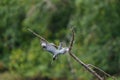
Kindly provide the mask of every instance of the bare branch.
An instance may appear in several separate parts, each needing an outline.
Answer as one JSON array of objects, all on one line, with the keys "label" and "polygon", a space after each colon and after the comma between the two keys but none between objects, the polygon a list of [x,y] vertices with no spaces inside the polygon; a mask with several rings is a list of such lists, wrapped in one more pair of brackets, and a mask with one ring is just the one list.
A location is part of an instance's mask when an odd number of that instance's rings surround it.
[{"label": "bare branch", "polygon": [[93,68],[99,71],[107,77],[110,77],[114,80],[115,80],[114,76],[112,76],[101,69],[91,64],[87,64],[88,66]]},{"label": "bare branch", "polygon": [[72,37],[69,48],[69,53],[71,57],[72,57],[80,64],[87,70],[97,78],[100,80],[104,80],[102,77],[97,74],[94,70],[89,67],[77,57],[73,54],[72,55],[71,50],[73,45],[74,39],[74,32],[72,28]]},{"label": "bare branch", "polygon": [[47,42],[48,42],[46,39],[36,33],[30,29],[28,27],[28,31],[29,31],[39,38],[40,38],[40,40]]},{"label": "bare branch", "polygon": [[[86,70],[89,71],[91,74],[93,74],[98,80],[106,80],[98,74],[97,72],[95,72],[91,67],[95,68],[100,71],[104,74],[109,77],[111,76],[102,70],[94,66],[89,64],[86,64],[83,62],[76,56],[71,51],[72,50],[73,44],[74,43],[74,37],[75,35],[74,35],[74,32],[72,27],[72,38],[70,42],[70,45],[69,45],[69,51],[68,52],[70,56],[71,56],[73,59],[76,60],[79,64],[81,64]],[[56,55],[56,53],[53,52],[57,52],[55,51],[57,49],[53,45],[51,45],[51,43],[50,43],[45,39],[43,37],[37,34],[38,34],[31,30],[31,29],[28,29],[29,31],[32,32],[34,35],[41,39],[40,40],[46,41],[49,45],[48,47],[52,47],[52,48],[46,48],[46,50],[50,52],[51,51],[54,54]],[[63,54],[64,52],[59,52],[57,54]],[[66,50],[65,48],[62,48]],[[92,66],[90,67],[90,66]]]},{"label": "bare branch", "polygon": [[101,77],[93,70],[80,60],[80,59],[70,52],[71,57],[72,57],[80,64],[87,70],[91,73],[97,78],[100,80],[103,80],[103,78]]},{"label": "bare branch", "polygon": [[74,31],[72,27],[71,31],[72,29],[72,38],[70,42],[69,48],[69,52],[70,52],[73,46],[74,40]]}]

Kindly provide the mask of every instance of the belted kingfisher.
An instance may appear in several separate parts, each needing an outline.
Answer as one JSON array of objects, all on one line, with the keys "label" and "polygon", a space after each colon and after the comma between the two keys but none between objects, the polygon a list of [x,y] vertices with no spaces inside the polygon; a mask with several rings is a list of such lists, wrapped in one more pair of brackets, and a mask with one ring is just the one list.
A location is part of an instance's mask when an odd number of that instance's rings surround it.
[{"label": "belted kingfisher", "polygon": [[52,43],[47,43],[43,41],[42,40],[41,45],[43,48],[44,49],[49,52],[53,54],[53,60],[55,60],[56,59],[58,55],[67,53],[69,50],[70,49],[66,47],[62,47],[62,43],[60,43],[58,47]]},{"label": "belted kingfisher", "polygon": [[28,29],[28,30],[38,37],[39,39],[40,37],[40,43],[43,49],[51,53],[52,53],[53,57],[53,60],[57,60],[56,59],[58,55],[67,53],[69,50],[69,48],[68,47],[64,47],[62,46],[62,42],[60,42],[59,46],[57,46],[54,44],[49,42],[45,39],[31,30],[32,29]]}]

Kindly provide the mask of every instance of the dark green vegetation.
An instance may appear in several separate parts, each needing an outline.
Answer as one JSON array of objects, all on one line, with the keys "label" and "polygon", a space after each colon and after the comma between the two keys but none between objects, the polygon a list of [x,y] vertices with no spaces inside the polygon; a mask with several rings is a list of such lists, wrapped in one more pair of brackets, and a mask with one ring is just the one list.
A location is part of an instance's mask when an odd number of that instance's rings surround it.
[{"label": "dark green vegetation", "polygon": [[[37,78],[39,75],[39,78],[44,78],[47,80],[47,78],[63,78],[67,79],[72,78],[70,79],[77,78],[83,80],[90,80],[93,76],[83,69],[83,67],[77,63],[69,56],[64,55],[59,57],[57,61],[55,61],[51,66],[51,61],[52,57],[49,53],[44,51],[40,46],[39,41],[40,40],[27,30],[28,27],[43,36],[50,41],[52,41],[57,44],[59,44],[59,41],[66,41],[68,45],[70,38],[70,27],[74,25],[76,35],[75,36],[75,41],[73,51],[73,53],[79,57],[83,61],[94,65],[102,69],[108,73],[117,77],[119,77],[120,73],[120,0],[0,0],[0,80],[23,80],[23,78]],[[71,64],[74,72],[74,76],[71,72],[71,68]]]}]

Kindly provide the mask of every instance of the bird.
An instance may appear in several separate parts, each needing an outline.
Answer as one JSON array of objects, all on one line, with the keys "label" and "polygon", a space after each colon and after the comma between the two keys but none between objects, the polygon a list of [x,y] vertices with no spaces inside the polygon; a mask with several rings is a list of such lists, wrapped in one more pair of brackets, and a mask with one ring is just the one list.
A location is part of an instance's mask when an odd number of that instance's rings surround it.
[{"label": "bird", "polygon": [[53,55],[53,60],[56,60],[58,55],[67,53],[69,50],[69,48],[68,47],[64,47],[62,46],[62,42],[59,43],[59,46],[57,46],[53,43],[48,42],[46,39],[36,33],[30,29],[28,29],[29,31],[33,33],[33,34],[39,38],[40,38],[40,44],[44,50],[45,50],[49,52]]}]

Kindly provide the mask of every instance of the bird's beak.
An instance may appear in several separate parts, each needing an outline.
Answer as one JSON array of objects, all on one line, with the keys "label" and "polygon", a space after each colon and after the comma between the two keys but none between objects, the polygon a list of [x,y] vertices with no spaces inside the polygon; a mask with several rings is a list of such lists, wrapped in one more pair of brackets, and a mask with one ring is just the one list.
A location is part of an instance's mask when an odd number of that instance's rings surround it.
[{"label": "bird's beak", "polygon": [[44,48],[46,48],[46,46],[41,46]]}]

